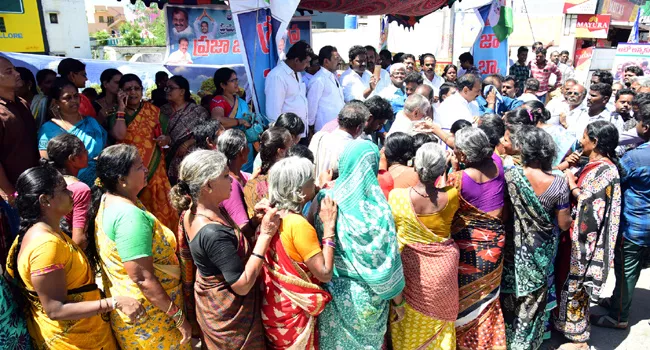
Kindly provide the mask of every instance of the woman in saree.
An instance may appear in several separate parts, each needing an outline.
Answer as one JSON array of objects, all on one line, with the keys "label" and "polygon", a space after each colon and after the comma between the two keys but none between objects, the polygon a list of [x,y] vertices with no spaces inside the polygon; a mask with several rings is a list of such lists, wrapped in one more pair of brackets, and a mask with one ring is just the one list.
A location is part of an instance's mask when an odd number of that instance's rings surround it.
[{"label": "woman in saree", "polygon": [[502,219],[504,206],[505,182],[501,158],[495,154],[487,136],[482,130],[474,127],[465,127],[455,134],[455,155],[458,161],[465,165],[465,169],[449,174],[448,184],[455,187],[459,192],[460,205],[452,225],[452,237],[458,245],[460,253],[458,280],[459,290],[459,313],[455,324],[458,349],[506,349],[505,327],[499,299],[503,262],[502,250],[505,243],[505,231]]},{"label": "woman in saree", "polygon": [[166,152],[165,161],[168,167],[167,174],[171,185],[174,185],[177,181],[179,167],[182,160],[192,149],[195,142],[192,133],[193,128],[197,125],[206,122],[209,118],[208,112],[201,106],[196,104],[192,98],[189,83],[184,77],[179,75],[169,78],[166,84],[165,90],[168,103],[164,105],[160,108],[160,113],[169,117],[166,133],[170,138],[169,148]]},{"label": "woman in saree", "polygon": [[260,228],[260,233],[255,243],[244,234],[219,204],[230,196],[231,181],[225,156],[220,152],[204,150],[198,150],[188,155],[180,165],[179,181],[172,190],[172,201],[176,209],[185,212],[182,228],[190,247],[192,258],[197,267],[196,280],[194,287],[196,306],[196,318],[202,332],[202,344],[209,349],[265,349],[265,343],[261,312],[262,297],[258,277],[263,265],[267,251],[277,231],[280,221],[277,210],[263,205],[258,205],[256,209],[264,214]]},{"label": "woman in saree", "polygon": [[563,161],[565,157],[575,143],[576,139],[572,134],[568,133],[566,129],[560,125],[548,124],[547,122],[551,117],[551,113],[547,110],[542,102],[534,100],[524,103],[523,107],[530,112],[536,122],[536,126],[550,134],[556,146],[556,156],[553,162],[553,167],[557,169],[559,164]]},{"label": "woman in saree", "polygon": [[414,139],[412,136],[402,132],[395,132],[387,137],[384,147],[384,159],[381,160],[380,168],[387,171],[393,179],[394,188],[408,188],[418,183],[418,176],[412,166],[412,160],[415,154]]},{"label": "woman in saree", "polygon": [[415,186],[404,189],[395,189],[390,193],[389,200],[395,220],[406,284],[403,293],[406,300],[404,320],[391,324],[391,336],[394,349],[456,349],[456,341],[454,324],[458,313],[458,272],[459,250],[450,233],[452,221],[459,206],[458,190],[450,186],[436,189],[435,182],[444,173],[446,165],[445,153],[439,145],[432,143],[425,143],[415,154],[415,169],[420,179]]},{"label": "woman in saree", "polygon": [[131,145],[120,144],[106,148],[97,159],[97,181],[92,189],[93,199],[88,219],[95,224],[90,226],[88,234],[89,242],[88,253],[91,260],[101,267],[103,287],[108,295],[131,295],[142,302],[147,313],[136,323],[130,322],[122,313],[112,312],[110,316],[111,327],[121,349],[143,349],[160,348],[177,350],[190,348],[191,326],[185,317],[180,279],[181,272],[176,252],[176,241],[174,233],[149,212],[138,199],[138,195],[147,184],[147,170],[137,148]]},{"label": "woman in saree", "polygon": [[47,159],[47,146],[49,141],[56,136],[62,134],[67,133],[75,135],[83,142],[85,147],[88,152],[88,165],[79,171],[77,178],[88,186],[92,186],[96,176],[95,171],[95,159],[107,144],[108,136],[103,127],[99,124],[95,118],[88,116],[83,116],[79,110],[79,95],[78,90],[74,84],[63,78],[57,78],[50,90],[50,96],[52,103],[51,119],[43,124],[38,132],[39,150],[41,157]]},{"label": "woman in saree", "polygon": [[554,141],[550,135],[542,129],[531,126],[523,126],[517,133],[515,139],[515,147],[520,153],[523,166],[507,166],[504,170],[511,205],[512,235],[508,235],[504,252],[504,270],[502,280],[501,302],[505,323],[508,349],[536,350],[541,346],[550,312],[557,304],[548,304],[549,292],[554,293],[555,289],[549,289],[549,278],[552,273],[560,232],[568,229],[571,222],[569,203],[569,190],[565,177],[551,173],[553,161],[557,153]]},{"label": "woman in saree", "polygon": [[621,196],[620,180],[615,149],[618,144],[618,131],[612,123],[600,119],[588,124],[580,140],[582,155],[589,158],[589,162],[575,174],[565,171],[569,184],[569,189],[573,200],[572,207],[573,220],[569,233],[562,234],[556,267],[557,271],[557,286],[559,306],[554,313],[554,324],[557,330],[563,333],[565,337],[573,342],[576,349],[588,349],[587,342],[590,336],[590,298],[598,298],[602,290],[614,258],[614,249],[620,222]]},{"label": "woman in saree", "polygon": [[102,125],[105,129],[107,126],[107,120],[108,116],[116,112],[118,107],[118,100],[119,82],[122,78],[122,74],[118,69],[110,68],[103,71],[100,77],[101,88],[102,90],[97,99],[93,102],[93,106],[97,114],[96,118],[100,125]]},{"label": "woman in saree", "polygon": [[[405,300],[402,295],[404,280],[402,264],[398,248],[393,215],[377,179],[379,168],[379,152],[377,146],[364,140],[356,140],[349,143],[339,160],[339,175],[332,190],[321,190],[311,207],[312,213],[318,213],[320,205],[327,195],[339,205],[336,226],[335,270],[331,282],[324,287],[333,297],[319,317],[320,347],[324,349],[381,349],[387,329],[391,301],[395,314],[392,321],[397,321],[403,316]],[[315,227],[320,238],[327,238],[323,218],[316,214]]]},{"label": "woman in saree", "polygon": [[[126,293],[117,294],[105,299],[95,283],[96,266],[92,265],[82,250],[66,235],[59,229],[59,222],[72,208],[72,199],[63,176],[52,167],[46,165],[28,169],[17,179],[16,188],[18,195],[15,202],[21,221],[19,232],[11,248],[7,261],[7,273],[17,292],[14,296],[17,302],[11,304],[25,308],[27,325],[34,347],[38,349],[118,349],[106,313],[119,311],[129,322],[135,322],[145,316],[145,310],[139,302]],[[24,340],[17,329],[12,332],[15,338],[2,338],[2,348],[15,348],[6,345]],[[9,310],[2,308],[3,314]],[[14,321],[19,325],[17,316]]]},{"label": "woman in saree", "polygon": [[274,163],[286,156],[286,152],[293,146],[293,140],[289,131],[284,128],[275,126],[268,129],[261,135],[260,142],[260,153],[262,161],[262,165],[258,174],[249,179],[243,189],[244,198],[249,218],[251,218],[255,215],[254,206],[268,196],[268,181],[267,183],[268,172]]},{"label": "woman in saree", "polygon": [[[218,120],[225,129],[238,128],[244,131],[251,126],[249,119],[251,114],[247,102],[238,96],[239,90],[237,74],[231,68],[221,68],[214,72],[213,80],[216,88],[215,95],[210,103],[210,114],[212,118]],[[242,170],[249,173],[253,173],[253,165],[255,157],[254,147],[252,143],[249,143],[250,152],[247,161],[243,166]]]},{"label": "woman in saree", "polygon": [[116,113],[109,115],[108,124],[111,135],[117,143],[133,145],[137,148],[147,170],[147,185],[139,194],[139,200],[163,225],[172,230],[176,230],[178,222],[178,215],[169,203],[169,193],[171,186],[166,171],[166,165],[162,150],[170,145],[171,138],[166,135],[168,124],[168,119],[166,115],[162,114],[158,108],[149,102],[142,100],[142,81],[135,74],[126,74],[120,79],[118,97],[118,109]]},{"label": "woman in saree", "polygon": [[264,283],[264,302],[262,306],[262,316],[268,347],[274,349],[319,349],[317,318],[331,299],[331,295],[319,285],[329,282],[332,278],[335,243],[336,206],[330,198],[325,198],[321,204],[319,216],[323,220],[324,234],[321,247],[316,231],[310,223],[301,215],[304,204],[313,199],[315,193],[314,164],[306,158],[290,157],[279,161],[269,171],[269,201],[271,206],[279,210],[282,221],[278,234],[273,239],[267,252],[263,275]]}]

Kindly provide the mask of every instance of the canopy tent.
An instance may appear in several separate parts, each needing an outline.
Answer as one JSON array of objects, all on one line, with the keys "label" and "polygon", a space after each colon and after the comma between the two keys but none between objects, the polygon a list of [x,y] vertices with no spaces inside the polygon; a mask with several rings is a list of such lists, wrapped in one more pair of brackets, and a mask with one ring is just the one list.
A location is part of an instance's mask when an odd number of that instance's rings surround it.
[{"label": "canopy tent", "polygon": [[[298,11],[303,10],[327,12],[335,12],[356,15],[389,15],[389,20],[394,21],[406,27],[411,27],[423,17],[437,10],[446,6],[450,6],[457,0],[368,0],[364,1],[352,0],[301,0],[299,4]],[[203,5],[218,4],[223,5],[227,3],[222,0],[142,0],[148,6],[155,2],[161,9],[164,4],[181,5]],[[134,4],[137,0],[130,0]]]}]

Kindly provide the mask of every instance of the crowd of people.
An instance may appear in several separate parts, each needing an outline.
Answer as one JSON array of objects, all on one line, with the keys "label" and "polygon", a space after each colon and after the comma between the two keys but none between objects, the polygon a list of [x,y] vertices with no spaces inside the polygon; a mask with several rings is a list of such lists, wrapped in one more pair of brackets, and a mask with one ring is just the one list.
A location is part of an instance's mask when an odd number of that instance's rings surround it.
[{"label": "crowd of people", "polygon": [[[266,76],[265,109],[271,124],[263,132],[250,125],[251,107],[240,94],[237,73],[226,67],[214,72],[215,92],[201,104],[194,101],[186,78],[160,74],[150,100],[144,98],[141,78],[112,69],[102,72],[100,96],[78,93],[87,80],[84,63],[71,58],[62,59],[56,72],[44,69],[35,75],[0,56],[0,234],[0,257],[5,278],[0,278],[0,341],[9,348],[188,349],[198,341],[206,349],[538,349],[553,329],[568,338],[564,348],[587,349],[592,326],[627,329],[635,284],[650,255],[650,233],[644,221],[650,207],[650,82],[637,67],[627,67],[623,82],[604,71],[594,73],[587,87],[574,79],[567,52],[550,54],[541,42],[533,45],[534,60],[527,62],[528,47],[521,47],[508,76],[480,74],[470,53],[460,55],[460,66],[447,65],[439,77],[434,54],[416,56],[356,45],[348,51],[348,68],[339,75],[342,57],[334,46],[324,46],[317,54],[303,41],[293,44],[285,58]],[[611,297],[602,294],[603,286],[613,266],[617,284]],[[591,315],[589,305],[595,302],[607,308],[607,314]]]}]

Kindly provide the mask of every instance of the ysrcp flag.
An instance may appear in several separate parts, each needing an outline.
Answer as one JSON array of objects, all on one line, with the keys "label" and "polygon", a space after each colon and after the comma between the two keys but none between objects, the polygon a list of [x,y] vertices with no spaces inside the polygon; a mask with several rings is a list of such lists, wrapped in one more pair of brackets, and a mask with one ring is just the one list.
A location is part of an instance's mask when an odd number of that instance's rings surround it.
[{"label": "ysrcp flag", "polygon": [[229,2],[239,40],[243,47],[242,54],[246,70],[252,86],[253,102],[258,113],[265,115],[265,95],[264,91],[265,79],[269,72],[277,65],[279,60],[284,56],[285,42],[288,33],[287,28],[299,4],[299,0],[239,0]]}]

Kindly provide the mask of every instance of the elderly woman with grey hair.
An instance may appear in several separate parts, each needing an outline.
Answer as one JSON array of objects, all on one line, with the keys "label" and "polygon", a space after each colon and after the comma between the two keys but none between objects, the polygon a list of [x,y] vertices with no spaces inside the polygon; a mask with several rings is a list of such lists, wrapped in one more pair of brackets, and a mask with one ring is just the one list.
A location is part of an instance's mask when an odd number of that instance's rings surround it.
[{"label": "elderly woman with grey hair", "polygon": [[556,145],[550,134],[539,128],[532,126],[520,126],[515,136],[515,147],[520,153],[523,166],[511,165],[504,168],[511,206],[512,234],[507,237],[504,253],[504,267],[501,300],[508,337],[508,349],[536,349],[540,347],[545,333],[545,322],[550,315],[550,310],[547,306],[548,299],[555,301],[555,290],[548,288],[554,285],[549,278],[552,274],[560,232],[568,229],[571,223],[569,195],[569,188],[565,177],[551,173],[553,161],[556,156]]},{"label": "elderly woman with grey hair", "polygon": [[273,348],[289,348],[312,349],[317,340],[316,319],[331,299],[331,295],[319,285],[331,281],[334,263],[335,233],[337,205],[327,196],[320,204],[320,214],[324,227],[322,249],[315,229],[301,214],[304,204],[313,199],[316,191],[314,176],[314,166],[308,159],[296,157],[288,157],[277,162],[269,171],[269,197],[270,205],[279,210],[282,220],[279,232],[272,240],[266,255],[266,263],[264,269],[264,295],[265,301],[262,305],[262,317],[268,343]]},{"label": "elderly woman with grey hair", "polygon": [[238,129],[227,129],[218,139],[217,146],[218,150],[226,156],[229,175],[232,180],[231,187],[230,197],[222,202],[222,206],[238,226],[244,230],[251,218],[248,216],[247,207],[243,195],[243,189],[251,175],[240,170],[247,161],[250,150],[244,132]]},{"label": "elderly woman with grey hair", "polygon": [[[444,172],[447,158],[441,146],[434,143],[426,143],[417,150],[415,157],[415,170],[420,178],[417,184],[409,188],[397,188],[390,192],[389,201],[394,217],[406,284],[403,293],[406,299],[404,320],[391,324],[392,345],[395,349],[432,347],[442,349],[455,348],[456,343],[454,323],[458,314],[458,298],[449,298],[449,295],[458,295],[458,272],[459,250],[451,236],[451,227],[455,214],[459,207],[459,190],[451,186],[437,189],[435,182]],[[413,332],[413,325],[426,323],[429,327],[421,327],[418,332]]]},{"label": "elderly woman with grey hair", "polygon": [[460,249],[459,284],[459,312],[456,327],[457,344],[459,348],[491,348],[506,347],[505,330],[499,298],[499,288],[503,263],[502,253],[505,237],[505,229],[502,220],[506,187],[502,159],[494,153],[494,148],[483,130],[473,127],[467,127],[458,131],[455,136],[455,155],[459,162],[465,164],[466,168],[455,172],[449,175],[449,183],[460,191],[460,207],[452,225],[452,237],[458,244]]},{"label": "elderly woman with grey hair", "polygon": [[280,224],[280,218],[276,209],[259,205],[254,209],[266,212],[260,226],[260,234],[254,244],[244,235],[220,204],[230,196],[231,179],[227,165],[227,158],[220,152],[204,150],[198,150],[190,154],[182,161],[179,172],[179,182],[173,187],[170,195],[173,206],[180,212],[186,213],[179,229],[189,244],[192,260],[198,270],[193,288],[196,302],[196,318],[203,334],[202,341],[207,348],[264,348],[263,329],[260,312],[261,294],[257,281],[264,262],[264,257]]}]

